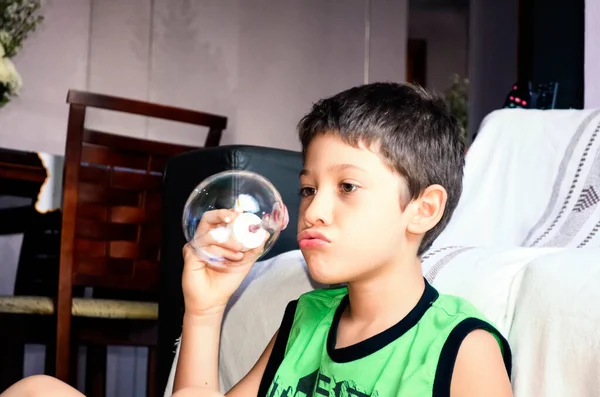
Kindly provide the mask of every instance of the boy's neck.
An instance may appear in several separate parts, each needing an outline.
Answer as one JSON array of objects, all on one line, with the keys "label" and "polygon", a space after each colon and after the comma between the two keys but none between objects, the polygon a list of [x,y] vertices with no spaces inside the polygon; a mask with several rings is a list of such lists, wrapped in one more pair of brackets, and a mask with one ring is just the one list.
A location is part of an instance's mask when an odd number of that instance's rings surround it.
[{"label": "boy's neck", "polygon": [[416,258],[384,267],[382,271],[365,280],[348,283],[349,300],[350,304],[345,315],[346,319],[352,323],[380,325],[386,328],[398,322],[403,318],[415,307],[422,295],[425,287],[425,283],[422,273],[420,260]]}]

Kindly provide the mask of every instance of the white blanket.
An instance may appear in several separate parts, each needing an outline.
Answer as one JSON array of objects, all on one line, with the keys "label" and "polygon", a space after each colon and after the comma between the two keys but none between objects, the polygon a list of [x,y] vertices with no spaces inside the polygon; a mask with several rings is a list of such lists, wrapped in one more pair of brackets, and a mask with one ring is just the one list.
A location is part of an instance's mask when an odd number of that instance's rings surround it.
[{"label": "white blanket", "polygon": [[560,110],[554,111],[502,110],[490,114],[483,123],[478,137],[467,156],[463,195],[452,220],[432,248],[423,257],[423,273],[440,292],[461,296],[476,304],[510,341],[513,351],[513,385],[516,397],[561,396],[600,396],[600,333],[595,329],[600,322],[600,291],[598,287],[600,271],[600,110]]},{"label": "white blanket", "polygon": [[512,109],[504,109],[489,114],[482,124],[479,134],[467,155],[464,182],[464,190],[453,218],[441,236],[435,241],[433,249],[451,246],[483,246],[506,247],[528,246],[543,247],[579,247],[600,245],[600,152],[600,110],[555,110],[551,111]]},{"label": "white blanket", "polygon": [[430,257],[424,264],[428,271],[425,276],[440,292],[460,296],[472,302],[492,321],[509,341],[513,352],[513,389],[516,397],[530,397],[599,396],[600,391],[600,333],[597,329],[600,322],[600,291],[597,284],[600,280],[600,248],[579,249],[575,248],[455,248],[446,250]]}]

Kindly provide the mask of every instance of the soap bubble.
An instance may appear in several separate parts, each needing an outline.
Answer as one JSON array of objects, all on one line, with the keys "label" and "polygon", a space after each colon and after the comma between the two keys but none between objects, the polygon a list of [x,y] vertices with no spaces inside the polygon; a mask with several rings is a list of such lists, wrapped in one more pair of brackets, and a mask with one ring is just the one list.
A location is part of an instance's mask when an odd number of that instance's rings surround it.
[{"label": "soap bubble", "polygon": [[[184,207],[182,221],[185,238],[198,255],[212,265],[229,265],[238,266],[255,261],[266,254],[276,241],[283,229],[287,226],[288,215],[280,194],[266,178],[254,172],[236,170],[222,172],[211,176],[200,183],[190,195]],[[244,257],[241,261],[228,261],[222,247],[215,247],[215,244],[226,244],[230,242],[241,243]],[[223,220],[228,217],[232,220],[228,223]],[[212,219],[219,219],[215,223]]]}]

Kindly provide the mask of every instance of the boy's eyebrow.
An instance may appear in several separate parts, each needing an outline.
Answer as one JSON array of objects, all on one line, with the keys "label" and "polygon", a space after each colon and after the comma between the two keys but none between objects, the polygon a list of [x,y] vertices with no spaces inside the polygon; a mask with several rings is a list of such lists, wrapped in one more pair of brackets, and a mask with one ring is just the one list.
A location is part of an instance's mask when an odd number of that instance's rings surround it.
[{"label": "boy's eyebrow", "polygon": [[[329,167],[328,166],[328,171],[341,171],[347,169],[351,169],[363,172],[367,172],[364,169],[352,164],[336,164]],[[306,169],[304,169],[300,172],[299,176],[306,176],[310,175],[310,171]]]}]

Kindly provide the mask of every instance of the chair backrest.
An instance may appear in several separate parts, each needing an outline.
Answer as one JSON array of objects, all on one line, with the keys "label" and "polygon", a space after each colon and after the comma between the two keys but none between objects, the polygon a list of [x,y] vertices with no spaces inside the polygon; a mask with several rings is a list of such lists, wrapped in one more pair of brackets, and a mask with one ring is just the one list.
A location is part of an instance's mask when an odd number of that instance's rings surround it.
[{"label": "chair backrest", "polygon": [[157,289],[159,251],[161,234],[162,179],[164,167],[170,157],[196,148],[128,137],[85,129],[86,108],[92,107],[190,123],[208,127],[209,133],[204,145],[218,146],[222,130],[226,127],[227,118],[188,110],[100,95],[71,91],[68,98],[70,106],[65,161],[59,290],[59,305],[62,300],[60,291],[72,290],[72,286],[87,286],[114,289],[152,291]]}]

